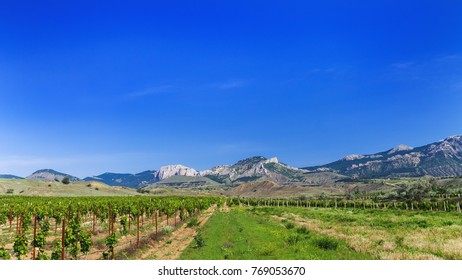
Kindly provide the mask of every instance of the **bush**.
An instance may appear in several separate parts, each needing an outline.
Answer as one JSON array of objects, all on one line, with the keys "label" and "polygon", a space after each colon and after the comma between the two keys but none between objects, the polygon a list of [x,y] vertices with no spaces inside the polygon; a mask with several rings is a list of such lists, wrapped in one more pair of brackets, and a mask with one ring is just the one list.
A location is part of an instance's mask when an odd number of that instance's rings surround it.
[{"label": "bush", "polygon": [[288,229],[293,229],[295,226],[293,223],[289,222],[286,224],[285,223],[285,227]]},{"label": "bush", "polygon": [[205,242],[203,238],[200,234],[196,234],[198,235],[194,236],[195,244],[196,242],[195,248],[200,248],[204,246],[205,246]]},{"label": "bush", "polygon": [[297,234],[293,234],[289,236],[286,241],[289,246],[292,246],[299,242],[301,239],[299,235]]},{"label": "bush", "polygon": [[298,234],[309,235],[310,233],[310,231],[305,227],[299,227],[301,228],[297,228],[296,231]]},{"label": "bush", "polygon": [[332,239],[328,237],[322,237],[316,240],[315,241],[315,245],[320,248],[326,250],[336,250],[339,244],[340,243],[336,240]]},{"label": "bush", "polygon": [[166,225],[168,226],[165,226],[159,231],[165,234],[168,234],[172,232],[173,231],[173,227]]},{"label": "bush", "polygon": [[9,194],[13,194],[14,193],[14,189],[7,189],[6,193]]},{"label": "bush", "polygon": [[200,221],[197,221],[199,220],[195,217],[193,218],[191,218],[187,223],[187,227],[192,227],[200,225]]},{"label": "bush", "polygon": [[142,188],[140,188],[136,190],[138,194],[139,193],[143,194],[146,193],[150,193],[150,190],[148,189]]},{"label": "bush", "polygon": [[4,248],[0,248],[0,259],[7,260],[9,260],[11,257],[7,250]]},{"label": "bush", "polygon": [[61,182],[64,184],[69,184],[70,182],[70,178],[68,177],[64,177]]}]

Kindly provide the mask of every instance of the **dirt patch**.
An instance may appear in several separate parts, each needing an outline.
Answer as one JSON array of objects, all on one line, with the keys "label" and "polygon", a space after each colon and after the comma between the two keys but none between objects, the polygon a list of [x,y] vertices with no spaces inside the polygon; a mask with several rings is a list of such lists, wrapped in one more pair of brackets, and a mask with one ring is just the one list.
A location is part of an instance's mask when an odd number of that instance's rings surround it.
[{"label": "dirt patch", "polygon": [[198,220],[201,224],[197,227],[187,227],[186,223],[181,226],[180,228],[173,232],[170,236],[166,236],[163,240],[154,241],[149,244],[149,249],[143,253],[139,259],[149,259],[170,260],[174,260],[179,258],[183,250],[185,250],[192,241],[197,234],[198,228],[204,225],[213,214],[216,210],[216,206],[213,206],[202,213],[198,216]]}]

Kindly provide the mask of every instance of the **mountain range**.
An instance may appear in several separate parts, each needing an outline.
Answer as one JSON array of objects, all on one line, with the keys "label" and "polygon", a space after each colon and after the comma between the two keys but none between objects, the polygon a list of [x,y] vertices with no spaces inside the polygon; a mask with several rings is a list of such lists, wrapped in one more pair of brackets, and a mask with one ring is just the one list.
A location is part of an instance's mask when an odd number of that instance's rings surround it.
[{"label": "mountain range", "polygon": [[[123,173],[104,173],[100,175],[84,178],[83,181],[96,181],[113,186],[120,186],[134,188],[163,186],[184,187],[196,187],[218,185],[238,186],[245,183],[271,181],[281,185],[292,185],[307,186],[328,185],[340,180],[351,178],[383,178],[432,176],[437,177],[448,176],[455,177],[462,176],[462,135],[448,137],[440,141],[419,147],[413,147],[401,145],[386,151],[368,155],[353,154],[328,164],[312,167],[296,168],[283,163],[274,157],[269,159],[261,156],[248,158],[231,165],[223,165],[200,171],[181,165],[170,165],[161,167],[158,171],[150,170],[135,174]],[[43,169],[35,172],[26,178],[36,180],[60,181],[67,176],[71,181],[82,181],[77,177],[50,169]],[[20,178],[13,175],[0,175],[0,178]]]},{"label": "mountain range", "polygon": [[333,172],[347,176],[362,178],[417,177],[426,176],[441,177],[445,176],[452,177],[462,176],[462,136],[458,135],[449,137],[443,140],[416,148],[404,145],[400,145],[392,149],[379,153],[368,155],[361,155],[355,154],[347,156],[340,160],[320,166],[302,168],[311,172]]}]

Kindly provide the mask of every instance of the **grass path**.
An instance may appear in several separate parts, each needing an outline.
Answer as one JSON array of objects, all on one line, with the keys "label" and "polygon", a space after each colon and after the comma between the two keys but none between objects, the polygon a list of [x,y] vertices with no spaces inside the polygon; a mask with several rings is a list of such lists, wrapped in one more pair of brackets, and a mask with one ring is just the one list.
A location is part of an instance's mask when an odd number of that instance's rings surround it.
[{"label": "grass path", "polygon": [[204,242],[203,246],[194,246],[197,244],[191,244],[181,254],[180,259],[214,260],[219,259],[235,259],[239,260],[266,259],[272,260],[291,259],[371,259],[370,255],[366,253],[358,253],[348,247],[344,241],[331,238],[325,235],[301,228],[291,227],[279,221],[275,221],[269,213],[256,212],[253,208],[232,207],[229,212],[216,212],[204,226],[199,233]]}]

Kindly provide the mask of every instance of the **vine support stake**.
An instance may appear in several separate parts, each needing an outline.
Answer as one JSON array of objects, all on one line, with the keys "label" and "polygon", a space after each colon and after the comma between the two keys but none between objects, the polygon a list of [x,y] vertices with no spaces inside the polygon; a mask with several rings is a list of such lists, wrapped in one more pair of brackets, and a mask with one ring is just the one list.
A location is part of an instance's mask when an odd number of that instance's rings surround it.
[{"label": "vine support stake", "polygon": [[141,246],[140,245],[140,217],[138,214],[137,219],[137,247]]},{"label": "vine support stake", "polygon": [[36,241],[37,225],[37,216],[35,216],[34,219],[34,225],[33,242],[33,252],[32,257],[35,261],[36,255]]},{"label": "vine support stake", "polygon": [[61,260],[64,260],[65,258],[65,217],[63,217],[62,222],[62,245],[61,256]]}]

